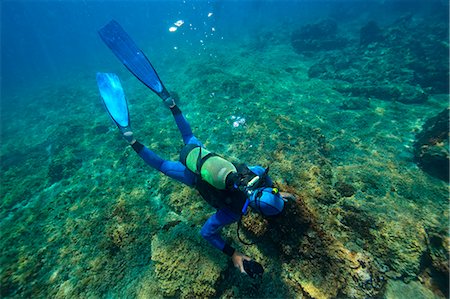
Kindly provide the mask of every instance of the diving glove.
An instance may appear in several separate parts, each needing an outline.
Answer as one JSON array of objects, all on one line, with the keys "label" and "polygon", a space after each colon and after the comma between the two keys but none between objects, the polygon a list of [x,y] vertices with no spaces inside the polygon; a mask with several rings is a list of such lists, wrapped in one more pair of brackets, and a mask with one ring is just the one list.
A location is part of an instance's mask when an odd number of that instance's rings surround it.
[{"label": "diving glove", "polygon": [[243,260],[243,266],[246,273],[252,278],[259,278],[263,276],[264,270],[262,266],[262,265],[257,262],[252,260],[248,261],[249,260]]}]

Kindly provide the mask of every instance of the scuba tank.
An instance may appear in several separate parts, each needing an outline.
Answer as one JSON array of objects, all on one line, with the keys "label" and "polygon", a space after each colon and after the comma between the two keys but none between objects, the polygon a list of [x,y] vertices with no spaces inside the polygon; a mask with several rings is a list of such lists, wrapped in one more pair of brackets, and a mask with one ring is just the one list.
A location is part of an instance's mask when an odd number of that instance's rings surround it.
[{"label": "scuba tank", "polygon": [[180,160],[187,168],[201,177],[200,178],[219,190],[225,190],[227,186],[226,182],[228,174],[237,172],[236,167],[229,161],[197,145],[189,144],[182,149],[180,156]]}]

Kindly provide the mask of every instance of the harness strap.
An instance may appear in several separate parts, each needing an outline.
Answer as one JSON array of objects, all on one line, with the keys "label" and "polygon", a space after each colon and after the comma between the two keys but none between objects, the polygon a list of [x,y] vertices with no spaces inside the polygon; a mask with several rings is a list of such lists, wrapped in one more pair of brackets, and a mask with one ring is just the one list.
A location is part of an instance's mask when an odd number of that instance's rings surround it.
[{"label": "harness strap", "polygon": [[200,147],[199,154],[197,161],[196,170],[197,174],[200,174],[201,170],[201,169],[203,165],[206,161],[207,160],[212,157],[217,156],[218,156],[217,154],[213,153],[209,153],[203,157],[201,159],[201,149]]},{"label": "harness strap", "polygon": [[201,165],[200,166],[201,157],[202,149],[203,148],[199,147],[199,151],[198,153],[196,165],[196,169],[195,173],[198,175],[200,175]]},{"label": "harness strap", "polygon": [[247,242],[242,239],[240,235],[241,224],[242,220],[242,216],[241,216],[237,224],[237,234],[239,241],[243,244],[248,246],[257,244],[258,243],[262,240],[260,239],[255,240],[257,241],[251,242]]}]

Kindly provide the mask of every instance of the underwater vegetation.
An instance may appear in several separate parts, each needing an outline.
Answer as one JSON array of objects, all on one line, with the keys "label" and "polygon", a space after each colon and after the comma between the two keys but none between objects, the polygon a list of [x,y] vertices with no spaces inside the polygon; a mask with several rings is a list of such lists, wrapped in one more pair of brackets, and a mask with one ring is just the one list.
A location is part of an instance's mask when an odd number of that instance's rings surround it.
[{"label": "underwater vegetation", "polygon": [[[225,48],[209,46],[216,56],[195,55],[189,50],[180,49],[176,52],[183,63],[160,72],[171,91],[176,89],[181,107],[196,135],[208,149],[237,161],[268,166],[277,187],[296,196],[297,200],[288,204],[281,217],[266,220],[254,212],[244,217],[240,233],[245,240],[258,242],[251,247],[239,243],[235,224],[224,229],[223,236],[240,250],[261,263],[266,269],[261,281],[254,281],[236,271],[230,261],[200,237],[200,228],[214,211],[195,191],[169,179],[146,166],[123,141],[103,110],[96,90],[94,73],[72,75],[69,82],[59,82],[7,97],[8,106],[2,107],[0,238],[1,254],[0,293],[3,298],[84,298],[89,297],[152,298],[170,297],[267,298],[443,298],[449,297],[448,172],[448,24],[427,22],[406,14],[386,27],[371,21],[361,25],[357,35],[344,34],[346,26],[327,19],[296,28],[282,27],[262,30],[259,35],[242,42],[231,43]],[[122,82],[126,90],[135,133],[142,142],[166,158],[177,160],[182,142],[171,116],[160,101],[131,77]],[[170,64],[173,52],[160,56],[161,65]],[[125,69],[121,77],[128,78]]]}]

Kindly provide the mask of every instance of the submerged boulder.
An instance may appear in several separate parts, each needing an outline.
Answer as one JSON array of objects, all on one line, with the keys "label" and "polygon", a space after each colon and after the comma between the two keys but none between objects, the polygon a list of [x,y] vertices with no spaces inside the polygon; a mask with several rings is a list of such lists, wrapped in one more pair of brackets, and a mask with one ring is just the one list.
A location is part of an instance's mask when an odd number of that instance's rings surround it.
[{"label": "submerged boulder", "polygon": [[438,114],[438,115],[427,120],[423,126],[423,130],[416,136],[416,140],[414,146],[414,157],[417,164],[426,172],[442,180],[449,182],[449,132],[449,107]]},{"label": "submerged boulder", "polygon": [[165,231],[161,231],[153,237],[151,242],[152,254],[151,260],[152,260],[158,287],[163,296],[184,298],[213,297],[217,294],[215,287],[220,277],[220,272],[226,267],[226,257],[217,253],[215,248],[209,246],[199,235],[197,230],[182,222]]},{"label": "submerged boulder", "polygon": [[332,20],[328,19],[312,24],[308,24],[293,32],[291,38],[291,43],[294,48],[296,52],[301,53],[306,51],[310,51],[333,50],[342,48],[347,45],[347,40],[344,38],[337,35],[338,29],[337,23]]},{"label": "submerged boulder", "polygon": [[430,290],[426,288],[423,284],[418,281],[413,281],[406,283],[400,280],[390,280],[387,285],[386,290],[384,297],[385,299],[394,298],[437,298],[437,296]]},{"label": "submerged boulder", "polygon": [[316,63],[309,68],[308,73],[308,77],[311,78],[321,78],[321,76],[326,75],[328,72],[327,65],[325,64],[320,63]]},{"label": "submerged boulder", "polygon": [[426,102],[430,96],[419,86],[412,86],[408,84],[381,84],[365,85],[357,83],[353,84],[337,84],[333,87],[340,92],[346,94],[350,94],[351,96],[372,98],[373,97],[381,100],[390,101],[396,101],[405,104],[417,104]]},{"label": "submerged boulder", "polygon": [[366,46],[372,43],[378,42],[383,40],[383,37],[381,29],[378,26],[376,22],[372,21],[370,21],[364,26],[360,29],[360,45],[362,46]]},{"label": "submerged boulder", "polygon": [[354,97],[347,97],[339,108],[343,110],[362,110],[367,108],[370,106],[370,102],[368,98]]}]

